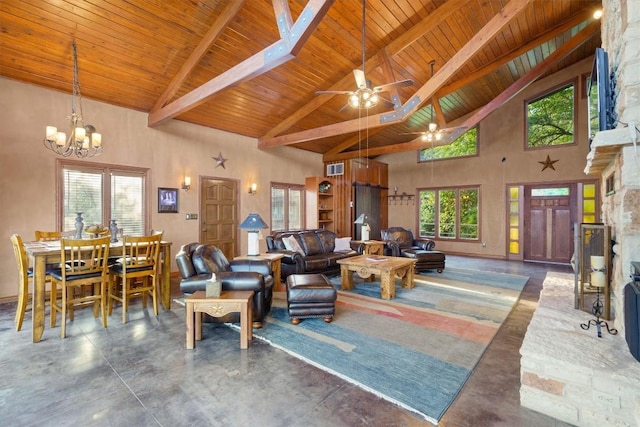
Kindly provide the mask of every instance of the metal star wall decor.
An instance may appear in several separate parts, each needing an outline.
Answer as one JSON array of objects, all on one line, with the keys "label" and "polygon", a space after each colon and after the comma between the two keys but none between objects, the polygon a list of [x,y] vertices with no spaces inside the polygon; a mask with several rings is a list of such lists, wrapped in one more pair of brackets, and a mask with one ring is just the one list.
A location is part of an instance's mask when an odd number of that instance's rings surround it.
[{"label": "metal star wall decor", "polygon": [[539,161],[538,163],[542,164],[543,166],[542,170],[540,171],[543,171],[548,168],[555,170],[554,163],[558,162],[558,160],[551,160],[549,155],[547,155],[547,157],[545,161]]},{"label": "metal star wall decor", "polygon": [[222,152],[220,152],[218,157],[212,157],[216,162],[216,168],[220,166],[222,166],[225,170],[226,168],[224,163],[229,159],[224,159],[221,153]]}]

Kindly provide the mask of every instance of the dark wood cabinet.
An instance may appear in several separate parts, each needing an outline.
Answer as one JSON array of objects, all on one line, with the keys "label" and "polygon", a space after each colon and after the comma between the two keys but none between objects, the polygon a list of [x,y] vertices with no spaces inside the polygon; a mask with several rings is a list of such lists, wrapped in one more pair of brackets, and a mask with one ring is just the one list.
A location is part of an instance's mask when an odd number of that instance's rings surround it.
[{"label": "dark wood cabinet", "polygon": [[333,230],[339,236],[354,236],[355,206],[355,184],[376,186],[380,188],[380,211],[376,219],[379,223],[381,229],[388,228],[388,164],[373,160],[359,159],[344,160],[343,174],[330,177],[334,183],[333,195],[335,200]]}]

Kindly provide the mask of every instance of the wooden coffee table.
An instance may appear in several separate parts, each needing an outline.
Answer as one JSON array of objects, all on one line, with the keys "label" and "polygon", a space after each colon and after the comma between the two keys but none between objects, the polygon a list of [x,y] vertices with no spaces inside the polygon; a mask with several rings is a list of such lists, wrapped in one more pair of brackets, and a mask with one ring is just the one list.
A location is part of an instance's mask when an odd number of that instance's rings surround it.
[{"label": "wooden coffee table", "polygon": [[186,307],[186,349],[192,349],[195,347],[194,336],[197,341],[202,340],[202,313],[206,313],[214,317],[221,317],[227,314],[236,312],[240,312],[240,345],[241,349],[247,349],[250,341],[252,340],[252,303],[253,291],[222,291],[219,298],[207,298],[205,291],[197,291],[185,299]]},{"label": "wooden coffee table", "polygon": [[407,288],[413,288],[414,268],[415,260],[406,258],[382,256],[363,255],[341,259],[337,261],[341,266],[341,286],[342,290],[349,290],[353,289],[353,281],[352,272],[356,272],[361,278],[366,278],[373,274],[381,275],[381,298],[387,300],[395,297],[395,276],[402,278],[402,287]]}]

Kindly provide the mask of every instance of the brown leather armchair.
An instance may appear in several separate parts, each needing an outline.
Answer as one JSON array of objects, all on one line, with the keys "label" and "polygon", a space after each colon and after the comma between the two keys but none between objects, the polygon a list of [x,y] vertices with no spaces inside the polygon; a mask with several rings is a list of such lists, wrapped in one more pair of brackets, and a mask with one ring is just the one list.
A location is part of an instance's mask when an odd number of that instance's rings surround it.
[{"label": "brown leather armchair", "polygon": [[[228,261],[220,249],[212,245],[204,245],[196,242],[183,245],[176,256],[176,262],[182,277],[180,288],[187,296],[199,290],[206,290],[206,282],[215,273],[217,278],[221,283],[222,290],[254,290],[253,303],[253,328],[261,328],[265,318],[271,308],[274,281],[271,273],[269,261],[260,259],[245,259]],[[232,313],[228,315],[218,318],[207,316],[207,321],[216,322],[239,322],[239,313]]]},{"label": "brown leather armchair", "polygon": [[392,227],[390,228],[381,230],[381,237],[385,244],[385,255],[411,258],[416,260],[415,271],[436,269],[440,274],[445,269],[445,254],[435,250],[435,241],[425,238],[414,238],[412,231],[399,227]]}]

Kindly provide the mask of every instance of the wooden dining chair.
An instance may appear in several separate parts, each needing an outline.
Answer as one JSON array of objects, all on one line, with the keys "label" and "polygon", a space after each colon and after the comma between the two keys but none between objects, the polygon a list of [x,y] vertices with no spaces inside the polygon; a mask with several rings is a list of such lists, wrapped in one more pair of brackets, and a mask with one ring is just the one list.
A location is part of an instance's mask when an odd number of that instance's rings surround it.
[{"label": "wooden dining chair", "polygon": [[[55,328],[57,312],[61,313],[62,320],[61,329],[61,337],[66,338],[66,317],[67,311],[75,307],[92,304],[95,318],[101,311],[103,327],[107,328],[106,304],[108,277],[108,261],[110,242],[110,238],[106,236],[93,239],[74,239],[62,238],[61,243],[61,264],[66,268],[60,268],[49,273],[52,279],[51,304],[51,326]],[[93,285],[93,291],[89,295],[81,291],[84,285]],[[60,287],[62,296],[60,305],[57,298],[58,286]]]},{"label": "wooden dining chair", "polygon": [[[19,275],[18,292],[18,300],[15,317],[16,331],[20,331],[24,320],[25,314],[28,308],[30,296],[29,291],[29,287],[30,283],[33,283],[33,269],[28,267],[28,262],[26,252],[24,248],[22,238],[17,234],[12,234],[10,237],[17,265]],[[46,274],[46,283],[50,283],[50,278]]]},{"label": "wooden dining chair", "polygon": [[108,312],[111,316],[114,300],[122,303],[122,323],[126,323],[126,318],[130,299],[136,297],[142,297],[142,304],[145,309],[147,295],[151,296],[155,315],[158,316],[158,308],[159,256],[162,233],[148,236],[123,236],[123,253],[120,261],[110,266],[108,300]]}]

